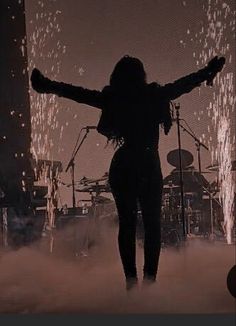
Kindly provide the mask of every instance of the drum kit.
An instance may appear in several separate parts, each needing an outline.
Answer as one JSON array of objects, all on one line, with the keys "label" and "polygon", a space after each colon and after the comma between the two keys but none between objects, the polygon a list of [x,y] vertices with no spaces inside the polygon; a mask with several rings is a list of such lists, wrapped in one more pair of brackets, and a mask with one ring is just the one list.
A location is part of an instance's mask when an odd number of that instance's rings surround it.
[{"label": "drum kit", "polygon": [[[193,156],[189,151],[181,149],[182,163],[183,188],[184,208],[187,230],[189,235],[197,235],[210,236],[214,233],[224,234],[224,231],[222,227],[223,215],[222,206],[219,199],[219,195],[220,189],[217,181],[209,182],[203,175],[219,171],[219,167],[216,163],[205,168],[208,170],[200,173],[192,166],[193,160]],[[171,225],[176,228],[181,224],[181,204],[180,181],[179,158],[179,148],[168,153],[167,158],[168,163],[174,167],[174,168],[168,176],[164,178],[162,209],[162,217],[164,225]],[[236,161],[232,161],[232,170],[236,171]]]},{"label": "drum kit", "polygon": [[88,193],[92,196],[95,197],[99,197],[101,193],[109,193],[111,192],[108,180],[108,173],[106,172],[101,178],[95,179],[90,179],[86,177],[84,177],[76,183],[75,191],[78,192],[83,192]]},{"label": "drum kit", "polygon": [[[223,232],[220,220],[223,221],[223,214],[221,205],[219,199],[219,187],[216,181],[210,182],[206,179],[204,175],[217,172],[219,168],[216,164],[206,167],[206,171],[198,172],[192,164],[194,159],[192,153],[181,148],[182,164],[182,170],[184,189],[184,208],[188,234],[197,235],[209,236],[213,226]],[[163,183],[162,206],[162,225],[177,229],[181,232],[181,201],[180,180],[179,157],[179,150],[176,149],[169,152],[167,156],[167,162],[175,168],[164,178]],[[75,191],[87,193],[91,194],[91,202],[96,205],[96,198],[102,198],[101,193],[111,193],[107,171],[102,177],[95,179],[84,177],[80,180],[75,182]],[[233,162],[233,170],[235,170],[235,162]]]}]

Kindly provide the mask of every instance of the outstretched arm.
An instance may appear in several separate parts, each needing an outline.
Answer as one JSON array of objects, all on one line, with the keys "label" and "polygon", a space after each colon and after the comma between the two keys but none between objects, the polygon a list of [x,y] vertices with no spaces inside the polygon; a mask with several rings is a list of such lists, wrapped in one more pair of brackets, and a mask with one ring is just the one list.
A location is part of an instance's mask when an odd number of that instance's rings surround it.
[{"label": "outstretched arm", "polygon": [[42,73],[38,69],[34,69],[31,76],[31,81],[33,89],[40,93],[49,93],[73,100],[77,102],[86,104],[95,107],[102,109],[103,105],[103,96],[101,91],[85,89],[85,88],[68,84],[61,82],[53,81],[48,78],[44,77]]},{"label": "outstretched arm", "polygon": [[206,67],[194,73],[188,75],[177,80],[172,83],[167,84],[161,87],[161,93],[164,97],[170,99],[168,100],[173,100],[179,97],[185,93],[188,93],[205,81],[208,82],[205,84],[212,86],[213,84],[213,80],[217,74],[217,73],[221,71],[225,63],[225,57],[218,58],[217,56],[210,61]]}]

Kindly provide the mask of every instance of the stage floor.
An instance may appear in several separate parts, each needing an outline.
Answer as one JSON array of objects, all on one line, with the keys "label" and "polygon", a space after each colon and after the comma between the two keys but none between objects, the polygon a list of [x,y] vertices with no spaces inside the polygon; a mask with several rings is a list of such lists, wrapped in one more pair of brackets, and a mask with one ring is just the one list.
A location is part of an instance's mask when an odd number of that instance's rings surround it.
[{"label": "stage floor", "polygon": [[[98,245],[94,245],[83,255],[77,257],[73,254],[68,258],[68,248],[61,249],[60,255],[51,251],[50,243],[44,238],[44,243],[35,244],[31,247],[27,247],[14,251],[1,249],[0,253],[0,313],[117,313],[121,314],[134,313],[163,313],[167,314],[180,313],[236,313],[235,300],[228,291],[226,284],[227,275],[230,269],[235,263],[235,245],[227,245],[225,241],[211,241],[198,237],[189,238],[179,249],[170,248],[163,248],[161,253],[158,277],[156,284],[147,288],[142,286],[127,295],[124,285],[124,281],[116,241],[117,229],[109,227],[103,234],[103,241]],[[143,258],[141,246],[137,246],[137,262],[140,278],[142,269]]]}]

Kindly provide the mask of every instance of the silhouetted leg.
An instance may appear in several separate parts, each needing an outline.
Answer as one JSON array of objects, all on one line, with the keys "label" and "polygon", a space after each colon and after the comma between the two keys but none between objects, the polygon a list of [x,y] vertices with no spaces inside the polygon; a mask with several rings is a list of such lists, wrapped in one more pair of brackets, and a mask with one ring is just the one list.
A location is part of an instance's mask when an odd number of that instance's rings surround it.
[{"label": "silhouetted leg", "polygon": [[119,226],[118,241],[120,254],[124,270],[125,275],[127,280],[135,279],[137,278],[136,261],[136,231],[137,209],[137,202],[135,196],[131,191],[127,191],[125,188],[120,191],[113,191],[113,195],[115,200],[118,212],[119,220]]},{"label": "silhouetted leg", "polygon": [[121,147],[115,154],[111,163],[109,174],[109,182],[117,207],[119,219],[119,228],[118,241],[120,254],[126,279],[126,285],[128,290],[134,286],[137,282],[136,257],[136,231],[137,209],[137,195],[136,178],[137,176],[135,166],[135,156],[126,149]]},{"label": "silhouetted leg", "polygon": [[160,253],[161,247],[161,225],[160,221],[162,192],[162,179],[155,181],[151,180],[142,189],[139,197],[143,220],[145,237],[144,242],[144,270],[143,268],[144,275],[144,279],[152,281],[155,281],[157,272]]}]

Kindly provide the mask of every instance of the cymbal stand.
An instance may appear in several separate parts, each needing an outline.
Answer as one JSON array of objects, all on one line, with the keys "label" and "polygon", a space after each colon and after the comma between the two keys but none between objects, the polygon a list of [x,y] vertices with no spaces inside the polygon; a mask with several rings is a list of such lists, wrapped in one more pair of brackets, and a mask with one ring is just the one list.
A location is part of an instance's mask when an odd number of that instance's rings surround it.
[{"label": "cymbal stand", "polygon": [[210,239],[213,240],[214,238],[214,223],[213,208],[213,196],[212,192],[208,190],[208,189],[203,186],[202,187],[205,191],[206,192],[208,193],[210,202],[210,218],[211,226]]},{"label": "cymbal stand", "polygon": [[[201,147],[205,148],[208,152],[209,150],[209,148],[198,139],[194,134],[194,133],[188,130],[180,123],[180,126],[184,132],[186,132],[194,139],[197,151],[198,161],[198,166],[199,174],[201,175],[202,172],[201,167],[201,158],[200,151]],[[210,237],[213,241],[214,237],[214,225],[213,206],[213,200],[214,200],[212,192],[207,189],[207,188],[203,186],[203,184],[198,181],[197,178],[195,178],[205,192],[209,195],[210,207],[210,214],[211,228],[211,232]]]},{"label": "cymbal stand", "polygon": [[[206,145],[201,142],[200,141],[194,134],[194,133],[188,130],[180,123],[179,124],[183,131],[187,133],[194,139],[197,151],[198,161],[198,169],[200,174],[202,173],[201,164],[201,152],[200,154],[201,147],[205,148],[208,152],[209,150],[209,149]],[[180,119],[184,121],[186,120]]]},{"label": "cymbal stand", "polygon": [[180,116],[179,112],[180,108],[180,104],[175,104],[176,116],[177,128],[178,140],[179,158],[179,163],[180,177],[180,181],[181,199],[181,212],[183,231],[183,235],[184,241],[186,238],[186,234],[188,234],[188,228],[186,227],[185,214],[184,194],[183,185],[183,172],[182,165],[181,146],[180,127]]},{"label": "cymbal stand", "polygon": [[[71,170],[72,188],[72,202],[73,210],[75,210],[75,205],[76,207],[75,200],[75,164],[74,162],[76,155],[81,147],[87,136],[89,132],[89,128],[84,129],[86,130],[85,135],[83,137],[76,150],[75,149],[70,160],[65,171],[66,173],[71,166]],[[81,131],[83,129],[82,127]]]}]

